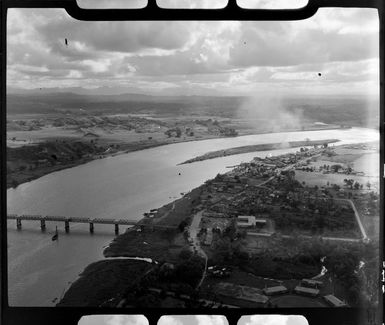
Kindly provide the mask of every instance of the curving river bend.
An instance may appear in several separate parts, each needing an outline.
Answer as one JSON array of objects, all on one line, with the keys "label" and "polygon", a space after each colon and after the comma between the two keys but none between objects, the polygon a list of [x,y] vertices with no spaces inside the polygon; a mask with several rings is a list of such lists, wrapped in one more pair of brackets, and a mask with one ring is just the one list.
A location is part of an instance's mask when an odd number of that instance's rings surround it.
[{"label": "curving river bend", "polygon": [[[50,174],[7,191],[7,213],[99,217],[115,219],[122,218],[133,220],[142,219],[143,213],[168,203],[181,196],[180,192],[187,192],[219,173],[229,171],[226,167],[249,161],[256,156],[264,157],[270,153],[276,155],[288,152],[295,152],[299,148],[257,152],[225,157],[177,166],[181,162],[210,151],[252,144],[297,141],[306,139],[317,140],[333,138],[342,140],[335,145],[353,143],[379,141],[379,131],[362,128],[276,133],[206,140],[168,145],[93,161],[83,165]],[[42,233],[38,222],[24,222],[22,231],[16,231],[15,221],[8,221],[8,265],[9,305],[14,306],[53,306],[68,287],[88,264],[103,258],[102,250],[114,237],[113,225],[95,225],[95,233],[90,236],[87,224],[71,224],[70,234],[64,234],[64,224],[48,222],[46,232]],[[59,241],[53,243],[50,238],[57,224],[59,232]]]}]

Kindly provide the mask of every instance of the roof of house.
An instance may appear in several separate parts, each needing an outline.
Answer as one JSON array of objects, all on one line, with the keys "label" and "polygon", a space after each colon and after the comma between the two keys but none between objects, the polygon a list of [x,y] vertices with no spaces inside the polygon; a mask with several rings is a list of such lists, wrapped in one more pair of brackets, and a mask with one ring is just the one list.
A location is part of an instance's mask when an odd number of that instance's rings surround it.
[{"label": "roof of house", "polygon": [[303,293],[309,293],[307,294],[317,295],[319,294],[319,290],[318,289],[308,288],[309,287],[296,286],[295,289],[295,291]]},{"label": "roof of house", "polygon": [[327,295],[323,297],[326,301],[330,302],[333,306],[338,307],[346,306],[346,303],[345,303],[333,295]]},{"label": "roof of house", "polygon": [[308,283],[310,284],[314,284],[321,285],[324,283],[321,281],[310,279],[302,279],[302,282]]},{"label": "roof of house", "polygon": [[285,286],[279,285],[281,286],[277,286],[269,287],[262,290],[267,294],[272,293],[276,293],[280,292],[287,291],[287,288]]}]

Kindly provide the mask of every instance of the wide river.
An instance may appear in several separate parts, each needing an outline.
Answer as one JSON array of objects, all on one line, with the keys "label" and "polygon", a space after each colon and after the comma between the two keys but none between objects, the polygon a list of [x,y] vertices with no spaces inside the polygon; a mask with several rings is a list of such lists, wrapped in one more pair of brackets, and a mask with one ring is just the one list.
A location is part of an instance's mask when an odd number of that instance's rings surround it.
[{"label": "wide river", "polygon": [[[341,140],[338,144],[379,141],[379,132],[371,129],[354,128],[350,129],[277,133],[206,140],[168,145],[93,161],[83,165],[50,174],[7,191],[7,213],[92,217],[138,220],[151,209],[159,207],[181,197],[181,193],[189,191],[217,174],[229,171],[226,167],[249,161],[255,156],[264,157],[269,154],[280,154],[286,152],[294,152],[299,149],[291,149],[257,152],[225,157],[177,166],[178,163],[210,151],[251,144],[284,142],[307,139],[316,140],[335,138]],[[65,234],[63,223],[47,223],[47,232],[41,232],[39,222],[24,222],[21,232],[16,230],[15,221],[8,221],[8,254],[9,302],[11,306],[51,306],[60,299],[65,291],[83,269],[90,263],[103,258],[102,250],[115,237],[113,225],[95,225],[95,233],[90,235],[87,224],[71,224],[70,234]],[[59,232],[59,241],[52,242],[51,237],[57,224]]]}]

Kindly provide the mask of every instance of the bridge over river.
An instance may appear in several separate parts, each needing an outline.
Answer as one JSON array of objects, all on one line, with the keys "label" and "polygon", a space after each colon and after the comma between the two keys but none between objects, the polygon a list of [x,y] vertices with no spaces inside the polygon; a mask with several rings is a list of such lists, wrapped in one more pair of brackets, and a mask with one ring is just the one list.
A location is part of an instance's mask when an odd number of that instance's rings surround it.
[{"label": "bridge over river", "polygon": [[41,230],[45,231],[47,221],[58,222],[64,222],[65,230],[68,233],[70,230],[70,223],[88,223],[89,227],[90,233],[94,233],[94,224],[107,224],[114,225],[115,230],[115,234],[119,234],[119,225],[133,226],[137,226],[153,228],[160,228],[171,229],[176,228],[175,226],[159,225],[151,223],[152,224],[144,223],[141,219],[140,221],[136,221],[124,219],[113,219],[97,218],[77,217],[55,216],[29,215],[8,214],[7,217],[8,220],[16,220],[16,226],[18,230],[22,230],[22,220],[31,221],[40,221]]}]

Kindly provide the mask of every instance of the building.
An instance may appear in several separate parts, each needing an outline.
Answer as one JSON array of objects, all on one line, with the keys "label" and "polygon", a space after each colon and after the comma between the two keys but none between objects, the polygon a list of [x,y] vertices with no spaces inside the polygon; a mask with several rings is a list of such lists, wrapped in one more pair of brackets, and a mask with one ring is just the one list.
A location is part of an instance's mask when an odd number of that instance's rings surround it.
[{"label": "building", "polygon": [[254,227],[258,224],[259,226],[263,226],[266,225],[266,219],[258,219],[254,216],[238,216],[237,221],[238,228],[239,227]]},{"label": "building", "polygon": [[210,246],[212,244],[213,238],[213,233],[211,229],[209,228],[208,227],[205,239],[203,244],[206,246]]},{"label": "building", "polygon": [[315,297],[318,296],[320,290],[306,287],[303,287],[299,285],[300,286],[296,286],[294,290],[296,294],[311,296]]},{"label": "building", "polygon": [[339,299],[333,295],[327,295],[322,298],[331,306],[334,307],[347,307],[347,304]]},{"label": "building", "polygon": [[270,287],[263,289],[264,294],[267,295],[283,294],[288,292],[288,289],[285,287],[281,285],[280,286],[276,286]]},{"label": "building", "polygon": [[314,288],[318,288],[322,286],[324,282],[310,279],[302,279],[301,284],[302,285],[306,287]]}]

